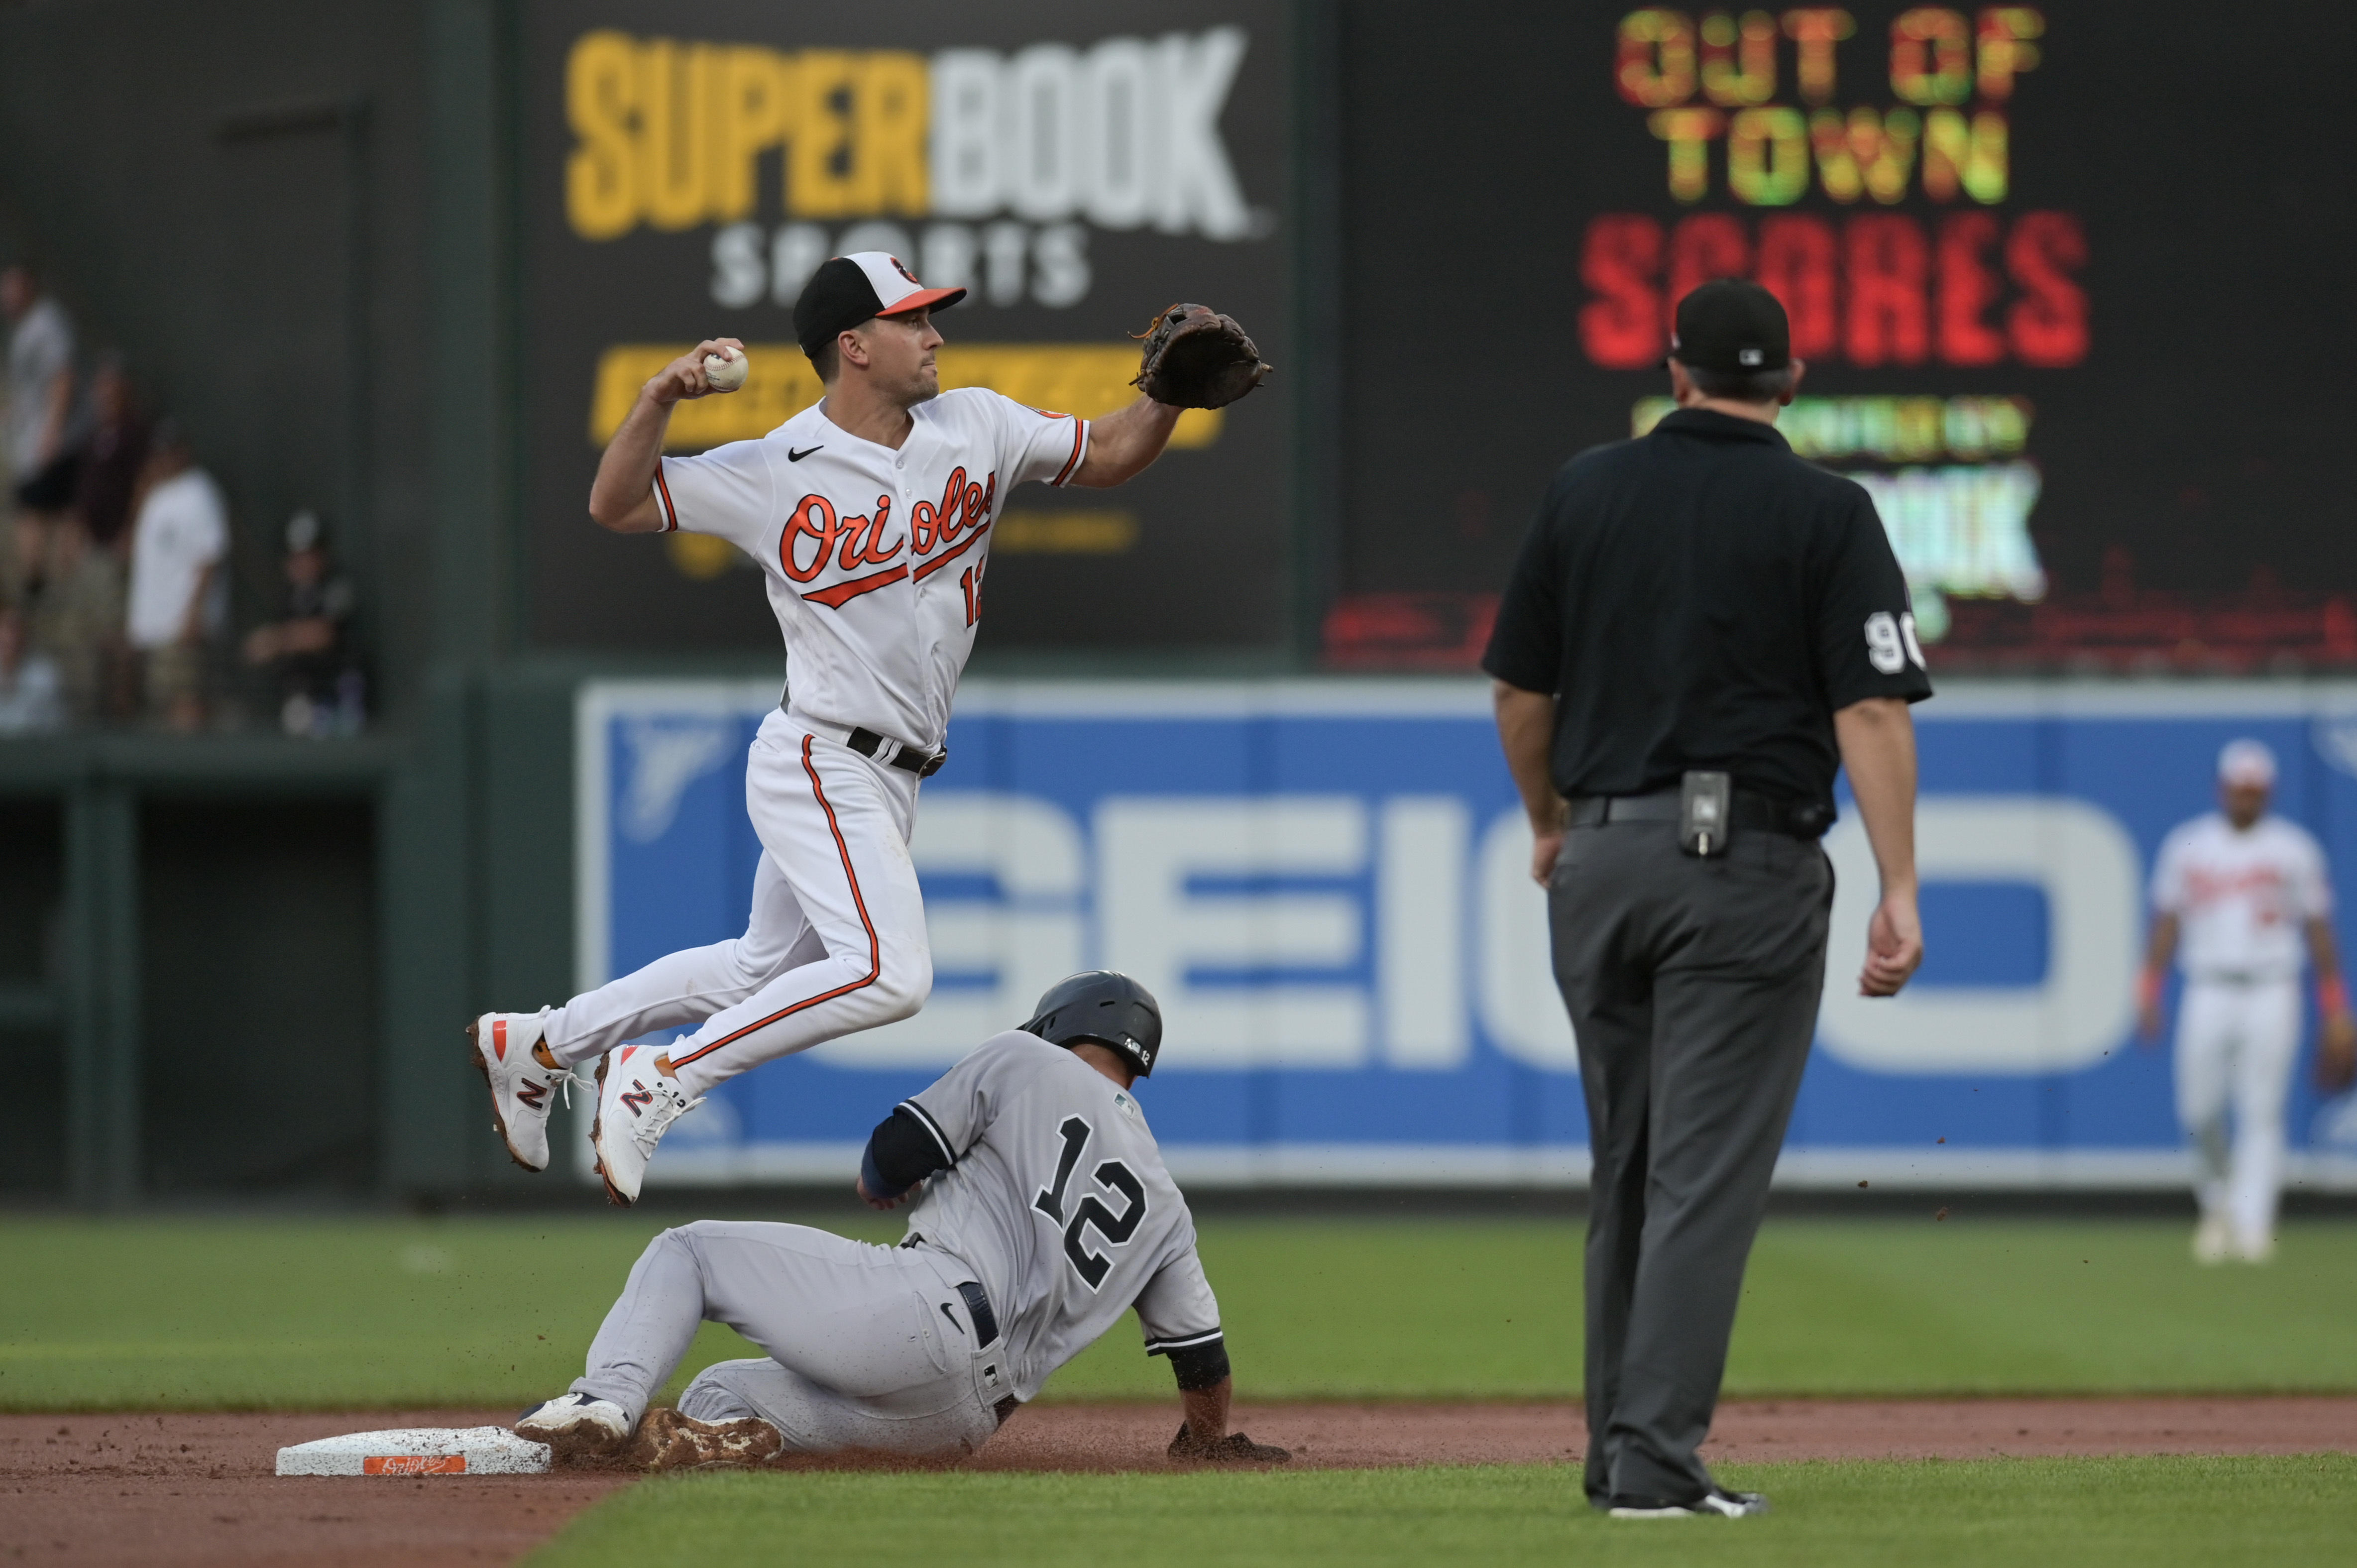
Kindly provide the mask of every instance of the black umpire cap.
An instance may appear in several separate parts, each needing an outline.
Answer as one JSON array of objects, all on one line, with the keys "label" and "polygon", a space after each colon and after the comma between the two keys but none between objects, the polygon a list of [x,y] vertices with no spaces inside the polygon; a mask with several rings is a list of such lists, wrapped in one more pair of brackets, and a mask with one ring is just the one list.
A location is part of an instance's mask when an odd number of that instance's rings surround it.
[{"label": "black umpire cap", "polygon": [[794,308],[795,337],[806,354],[813,355],[842,332],[879,316],[899,316],[928,308],[947,308],[965,297],[964,287],[926,289],[902,262],[886,252],[869,252],[833,258],[822,264],[802,289]]},{"label": "black umpire cap", "polygon": [[1733,372],[1779,370],[1791,362],[1789,321],[1784,307],[1772,293],[1754,281],[1726,279],[1706,283],[1690,291],[1677,305],[1669,357],[1691,368]]}]

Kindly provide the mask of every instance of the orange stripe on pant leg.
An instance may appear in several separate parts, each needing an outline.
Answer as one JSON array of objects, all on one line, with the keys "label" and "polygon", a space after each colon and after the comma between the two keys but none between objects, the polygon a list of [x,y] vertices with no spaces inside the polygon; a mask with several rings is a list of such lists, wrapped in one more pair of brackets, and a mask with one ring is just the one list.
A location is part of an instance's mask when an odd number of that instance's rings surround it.
[{"label": "orange stripe on pant leg", "polygon": [[846,843],[830,803],[826,801],[820,780],[812,760],[812,737],[806,735],[802,748],[802,761],[814,795],[827,819],[868,941],[870,951],[870,969],[866,976],[824,993],[791,1005],[771,1015],[747,1026],[686,1057],[673,1058],[673,1069],[692,1063],[731,1043],[802,1010],[871,984],[880,976],[880,944],[865,904]]}]

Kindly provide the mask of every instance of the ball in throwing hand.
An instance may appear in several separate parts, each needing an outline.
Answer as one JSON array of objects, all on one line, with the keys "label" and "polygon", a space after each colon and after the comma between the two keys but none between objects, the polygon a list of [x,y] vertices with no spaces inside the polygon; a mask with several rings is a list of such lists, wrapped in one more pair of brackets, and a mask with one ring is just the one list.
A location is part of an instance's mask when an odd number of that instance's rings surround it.
[{"label": "ball in throwing hand", "polygon": [[715,391],[727,392],[738,390],[746,383],[749,371],[749,358],[740,350],[724,350],[705,356],[704,365],[708,383]]}]

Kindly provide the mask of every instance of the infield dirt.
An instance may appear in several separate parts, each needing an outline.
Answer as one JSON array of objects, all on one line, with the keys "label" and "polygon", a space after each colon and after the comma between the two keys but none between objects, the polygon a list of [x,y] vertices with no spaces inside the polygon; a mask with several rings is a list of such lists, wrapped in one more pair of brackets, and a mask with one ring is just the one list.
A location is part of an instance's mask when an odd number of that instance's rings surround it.
[{"label": "infield dirt", "polygon": [[[280,1478],[272,1474],[276,1447],[335,1434],[390,1426],[504,1424],[511,1412],[408,1412],[0,1416],[0,1556],[13,1561],[110,1564],[318,1564],[356,1568],[511,1563],[597,1498],[631,1481],[630,1475],[586,1468],[529,1477]],[[2357,1397],[1730,1402],[1723,1405],[1707,1454],[1724,1463],[1869,1458],[2357,1452]],[[1578,1409],[1567,1403],[1367,1403],[1240,1405],[1235,1423],[1259,1440],[1290,1446],[1299,1465],[1342,1468],[1469,1463],[1577,1463],[1585,1439]],[[1176,1420],[1174,1405],[1049,1404],[1020,1412],[984,1452],[952,1467],[1041,1471],[1157,1470]]]}]

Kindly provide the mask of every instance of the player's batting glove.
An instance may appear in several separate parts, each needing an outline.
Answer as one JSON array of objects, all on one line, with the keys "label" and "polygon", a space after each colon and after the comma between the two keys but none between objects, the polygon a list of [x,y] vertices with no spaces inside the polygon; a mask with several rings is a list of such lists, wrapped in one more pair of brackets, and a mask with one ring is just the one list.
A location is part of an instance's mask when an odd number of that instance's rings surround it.
[{"label": "player's batting glove", "polygon": [[1198,304],[1175,304],[1162,312],[1146,336],[1140,372],[1132,383],[1158,403],[1183,408],[1217,409],[1242,398],[1265,380],[1274,368],[1261,360],[1256,345],[1234,319]]},{"label": "player's batting glove", "polygon": [[1166,1452],[1175,1461],[1209,1464],[1282,1464],[1289,1461],[1290,1451],[1275,1445],[1255,1444],[1242,1433],[1232,1433],[1222,1438],[1208,1441],[1197,1439],[1184,1421]]}]

